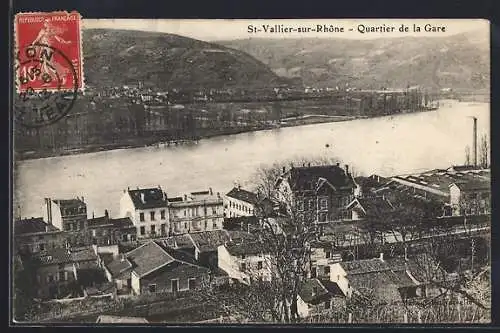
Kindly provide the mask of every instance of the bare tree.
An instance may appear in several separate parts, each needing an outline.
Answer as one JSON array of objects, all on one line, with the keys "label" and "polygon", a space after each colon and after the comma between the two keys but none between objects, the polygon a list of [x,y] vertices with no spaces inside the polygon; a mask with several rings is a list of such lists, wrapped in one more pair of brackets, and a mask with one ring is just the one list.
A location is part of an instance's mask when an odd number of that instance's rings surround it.
[{"label": "bare tree", "polygon": [[467,166],[471,165],[471,163],[470,148],[471,147],[467,146],[465,148],[465,165]]},{"label": "bare tree", "polygon": [[488,159],[489,153],[488,155],[489,147],[488,139],[487,135],[483,135],[481,138],[480,151],[480,164],[483,168],[487,168],[489,166]]}]

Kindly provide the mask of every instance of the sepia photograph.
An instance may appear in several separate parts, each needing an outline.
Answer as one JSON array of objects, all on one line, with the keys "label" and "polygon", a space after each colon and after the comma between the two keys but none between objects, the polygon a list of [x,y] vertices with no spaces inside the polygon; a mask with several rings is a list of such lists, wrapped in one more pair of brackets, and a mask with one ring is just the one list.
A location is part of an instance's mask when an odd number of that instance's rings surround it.
[{"label": "sepia photograph", "polygon": [[13,20],[13,181],[11,249],[11,317],[14,324],[52,326],[69,324],[100,325],[310,324],[355,325],[374,324],[491,324],[490,23],[483,19],[288,19],[284,20],[90,19],[75,11],[17,12]]}]

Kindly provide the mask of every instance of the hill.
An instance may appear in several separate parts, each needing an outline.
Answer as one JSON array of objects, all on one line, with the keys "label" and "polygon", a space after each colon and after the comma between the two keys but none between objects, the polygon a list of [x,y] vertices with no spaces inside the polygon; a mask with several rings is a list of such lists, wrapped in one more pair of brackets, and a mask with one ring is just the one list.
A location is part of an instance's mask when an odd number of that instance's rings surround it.
[{"label": "hill", "polygon": [[83,43],[85,79],[87,85],[99,88],[127,85],[136,85],[141,80],[146,87],[150,86],[162,89],[173,88],[186,88],[209,87],[214,88],[244,86],[264,86],[282,83],[284,79],[279,77],[264,64],[244,52],[224,47],[219,45],[171,34],[124,30],[100,29],[88,29],[83,31]]},{"label": "hill", "polygon": [[349,85],[361,88],[402,87],[409,85],[421,85],[438,88],[473,89],[489,89],[490,64],[489,55],[489,41],[487,34],[466,33],[452,36],[427,38],[423,37],[386,38],[367,40],[332,39],[322,38],[281,39],[249,39],[225,41],[219,41],[220,44],[246,52],[268,65],[276,74],[287,77],[301,77],[306,85],[318,85],[335,87],[349,82]]}]

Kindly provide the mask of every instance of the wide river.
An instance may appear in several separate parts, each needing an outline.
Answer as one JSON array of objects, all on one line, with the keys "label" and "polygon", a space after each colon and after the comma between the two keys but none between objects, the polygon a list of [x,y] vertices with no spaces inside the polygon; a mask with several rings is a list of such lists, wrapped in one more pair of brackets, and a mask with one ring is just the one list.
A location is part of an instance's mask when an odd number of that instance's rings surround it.
[{"label": "wide river", "polygon": [[41,216],[44,196],[58,199],[84,196],[90,216],[94,210],[97,217],[102,215],[105,208],[115,217],[119,212],[119,201],[124,189],[148,186],[162,186],[170,196],[212,187],[215,192],[228,192],[236,180],[244,186],[248,184],[259,166],[290,159],[326,157],[338,159],[342,165],[349,164],[357,175],[369,175],[375,173],[384,176],[416,172],[436,168],[446,168],[454,164],[463,164],[465,160],[465,146],[472,144],[472,116],[478,117],[478,135],[490,134],[490,105],[483,103],[466,103],[448,102],[436,111],[332,123],[326,123],[253,132],[201,140],[198,144],[169,147],[145,147],[21,161],[16,166],[14,172],[14,215],[20,214],[24,217]]}]

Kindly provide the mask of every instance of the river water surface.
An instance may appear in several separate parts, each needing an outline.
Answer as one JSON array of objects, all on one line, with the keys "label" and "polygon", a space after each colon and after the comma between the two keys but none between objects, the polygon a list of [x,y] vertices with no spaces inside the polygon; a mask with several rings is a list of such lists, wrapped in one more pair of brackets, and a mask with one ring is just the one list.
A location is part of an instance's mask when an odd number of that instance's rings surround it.
[{"label": "river water surface", "polygon": [[357,175],[368,175],[376,173],[382,176],[410,173],[436,168],[446,168],[454,164],[463,164],[465,159],[464,148],[472,143],[472,116],[478,117],[478,133],[489,135],[490,119],[490,105],[483,103],[462,103],[452,102],[435,111],[332,123],[316,124],[232,135],[201,140],[198,144],[169,147],[144,147],[22,161],[18,162],[14,172],[14,213],[24,217],[41,216],[44,196],[58,199],[84,196],[90,216],[94,210],[97,217],[102,215],[105,208],[110,211],[111,216],[118,216],[120,196],[127,187],[162,186],[170,196],[182,193],[212,188],[217,192],[228,192],[236,180],[245,186],[259,166],[290,159],[306,157],[316,158],[321,156],[339,159],[342,164],[349,164]]}]

